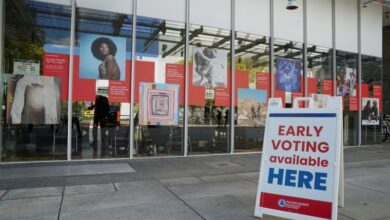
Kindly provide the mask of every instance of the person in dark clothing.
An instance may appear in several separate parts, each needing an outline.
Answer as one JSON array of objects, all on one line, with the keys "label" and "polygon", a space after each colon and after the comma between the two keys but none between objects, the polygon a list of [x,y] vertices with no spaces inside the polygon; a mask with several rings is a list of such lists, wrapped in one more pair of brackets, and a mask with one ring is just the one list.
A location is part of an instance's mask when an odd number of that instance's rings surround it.
[{"label": "person in dark clothing", "polygon": [[217,120],[218,128],[222,128],[222,111],[220,110],[218,110],[217,115]]},{"label": "person in dark clothing", "polygon": [[225,115],[225,122],[224,126],[226,127],[228,123],[229,114],[229,110],[226,110]]},{"label": "person in dark clothing", "polygon": [[370,100],[367,100],[366,104],[363,109],[362,112],[362,120],[368,120],[371,109],[371,104]]},{"label": "person in dark clothing", "polygon": [[378,110],[377,101],[374,100],[372,104],[373,104],[370,111],[371,120],[378,120]]},{"label": "person in dark clothing", "polygon": [[92,110],[94,109],[94,113],[93,132],[92,130],[93,135],[93,139],[92,146],[94,154],[95,156],[97,153],[97,136],[98,128],[100,125],[101,133],[101,140],[102,144],[101,155],[104,156],[107,152],[107,145],[106,141],[105,134],[107,130],[106,125],[106,120],[109,114],[109,103],[107,97],[101,95],[97,95],[96,97],[95,104],[92,105],[87,109]]}]

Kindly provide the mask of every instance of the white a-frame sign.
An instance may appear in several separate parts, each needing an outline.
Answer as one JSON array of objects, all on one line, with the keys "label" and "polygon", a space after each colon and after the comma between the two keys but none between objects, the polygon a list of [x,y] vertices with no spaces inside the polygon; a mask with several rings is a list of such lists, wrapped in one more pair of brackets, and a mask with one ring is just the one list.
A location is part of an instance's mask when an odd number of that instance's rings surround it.
[{"label": "white a-frame sign", "polygon": [[[291,219],[337,219],[337,204],[343,205],[343,173],[341,164],[343,164],[342,133],[342,97],[327,97],[326,104],[324,108],[316,108],[312,98],[295,98],[294,103],[294,108],[284,109],[280,98],[269,98],[267,117],[258,187],[255,211],[255,216],[262,218],[263,214]],[[298,108],[298,101],[308,101],[309,108]]]}]

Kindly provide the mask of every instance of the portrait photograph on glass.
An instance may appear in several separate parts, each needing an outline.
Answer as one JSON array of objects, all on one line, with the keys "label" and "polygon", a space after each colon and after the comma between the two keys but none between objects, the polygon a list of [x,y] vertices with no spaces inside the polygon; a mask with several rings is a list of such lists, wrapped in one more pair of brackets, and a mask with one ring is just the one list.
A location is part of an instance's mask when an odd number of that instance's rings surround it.
[{"label": "portrait photograph on glass", "polygon": [[115,80],[125,80],[125,69],[126,47],[126,39],[121,37],[115,37],[102,35],[88,34],[80,34],[80,46],[79,50],[80,56],[80,63],[84,64],[80,66],[80,79],[92,79]]}]

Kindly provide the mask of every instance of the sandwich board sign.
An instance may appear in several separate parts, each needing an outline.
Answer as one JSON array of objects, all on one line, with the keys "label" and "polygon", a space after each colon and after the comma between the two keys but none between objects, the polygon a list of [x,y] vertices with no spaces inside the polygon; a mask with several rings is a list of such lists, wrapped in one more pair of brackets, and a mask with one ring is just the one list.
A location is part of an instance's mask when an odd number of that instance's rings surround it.
[{"label": "sandwich board sign", "polygon": [[[267,215],[291,219],[337,219],[338,198],[343,204],[343,195],[339,198],[339,191],[343,192],[342,171],[339,165],[343,163],[342,154],[342,110],[340,97],[328,97],[324,108],[315,108],[312,98],[295,98],[294,103],[294,108],[288,109],[282,108],[280,97],[269,99],[263,149],[255,210],[255,216],[260,217]],[[298,108],[299,101],[308,101],[309,108]]]}]

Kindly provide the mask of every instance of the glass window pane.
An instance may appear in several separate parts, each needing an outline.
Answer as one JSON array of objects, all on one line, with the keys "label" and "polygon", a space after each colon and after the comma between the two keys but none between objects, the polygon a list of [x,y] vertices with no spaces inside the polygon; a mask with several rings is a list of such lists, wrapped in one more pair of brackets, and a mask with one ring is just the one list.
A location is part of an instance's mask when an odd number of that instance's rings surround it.
[{"label": "glass window pane", "polygon": [[134,136],[135,156],[159,156],[184,155],[183,142],[184,84],[185,75],[184,77],[185,31],[185,24],[181,22],[176,22],[154,18],[144,17],[137,16],[137,39],[135,73],[135,122]]},{"label": "glass window pane", "polygon": [[266,120],[267,100],[270,96],[270,92],[271,86],[269,68],[269,38],[253,34],[239,32],[236,34],[235,73],[236,79],[235,92],[237,101],[235,104],[236,113],[235,128],[235,152],[239,152],[258,151],[262,149],[262,145]]},{"label": "glass window pane", "polygon": [[362,55],[362,70],[361,99],[361,120],[362,128],[361,142],[363,145],[374,144],[381,144],[381,119],[383,106],[382,97],[382,62],[381,58],[369,56]]},{"label": "glass window pane", "polygon": [[357,61],[358,57],[357,54],[341,51],[336,51],[336,96],[343,96],[343,122],[344,146],[354,146],[358,145],[358,83]]},{"label": "glass window pane", "polygon": [[218,28],[199,26],[201,25],[190,25],[190,49],[189,54],[190,58],[189,75],[189,125],[188,132],[191,145],[191,149],[189,149],[189,153],[193,154],[214,153],[226,153],[230,152],[229,137],[229,129],[231,98],[231,67],[230,63],[231,33],[229,30]]},{"label": "glass window pane", "polygon": [[105,158],[122,157],[129,158],[130,113],[131,39],[133,25],[133,19],[132,15],[118,13],[84,8],[78,8],[76,15],[76,40],[74,60],[73,79],[73,111],[72,120],[77,131],[75,134],[78,138],[76,143],[72,145],[72,159]]},{"label": "glass window pane", "polygon": [[2,161],[10,161],[43,160],[66,159],[67,151],[67,101],[69,54],[69,40],[70,32],[71,8],[67,6],[43,3],[31,0],[5,1],[5,28],[4,57],[5,71],[2,75],[3,83],[5,90],[3,99],[5,107],[3,111],[3,138]]},{"label": "glass window pane", "polygon": [[332,63],[332,50],[328,48],[312,45],[308,45],[307,54],[308,65],[307,70],[307,83],[308,95],[314,99],[316,107],[320,107],[324,104],[326,97],[333,96],[333,77],[332,70],[333,72]]}]

